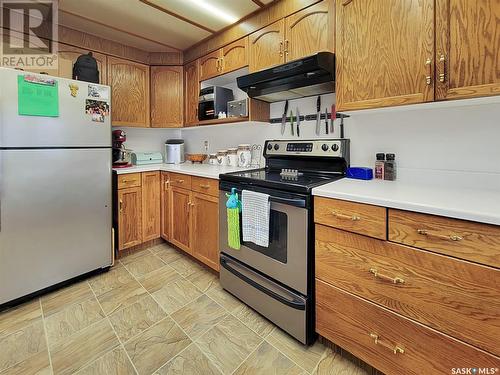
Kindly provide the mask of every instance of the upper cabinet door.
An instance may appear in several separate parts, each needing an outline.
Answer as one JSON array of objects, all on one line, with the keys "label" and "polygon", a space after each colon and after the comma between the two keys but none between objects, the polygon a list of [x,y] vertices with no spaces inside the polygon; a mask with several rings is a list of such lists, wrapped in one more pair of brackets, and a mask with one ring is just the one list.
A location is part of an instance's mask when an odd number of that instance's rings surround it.
[{"label": "upper cabinet door", "polygon": [[250,59],[249,60],[249,71],[253,72],[284,63],[285,60],[284,55],[284,18],[266,27],[255,32],[249,36]]},{"label": "upper cabinet door", "polygon": [[[58,76],[64,78],[72,79],[73,66],[79,56],[83,54],[86,54],[90,51],[76,47],[59,43],[58,50],[58,56],[59,60],[58,65]],[[107,84],[107,64],[106,55],[94,52],[92,52],[92,56],[96,59],[98,67],[99,73],[99,80],[100,84]]]},{"label": "upper cabinet door", "polygon": [[245,37],[230,44],[222,48],[222,58],[221,62],[222,66],[222,72],[227,73],[239,69],[248,65],[248,37]]},{"label": "upper cabinet door", "polygon": [[198,102],[200,86],[199,84],[198,65],[198,59],[184,66],[184,74],[185,96],[184,102],[185,108],[185,125],[192,125],[198,122]]},{"label": "upper cabinet door", "polygon": [[290,61],[314,54],[320,51],[334,51],[334,37],[335,33],[334,20],[335,22],[333,1],[322,1],[322,2],[302,10],[286,18],[285,23],[286,36],[285,43],[285,54],[287,61]]},{"label": "upper cabinet door", "polygon": [[336,44],[337,70],[336,78],[337,86],[337,105],[339,110],[348,110],[408,104],[430,101],[434,99],[434,60],[434,0],[388,0],[384,1],[374,0],[336,0],[337,26]]},{"label": "upper cabinet door", "polygon": [[453,99],[500,94],[500,2],[496,0],[436,0],[436,77],[437,81],[436,92],[436,99]]},{"label": "upper cabinet door", "polygon": [[151,127],[182,127],[183,123],[183,68],[180,66],[154,66],[150,68],[151,70]]},{"label": "upper cabinet door", "polygon": [[200,82],[216,76],[221,73],[221,69],[220,50],[218,50],[200,58],[199,62]]},{"label": "upper cabinet door", "polygon": [[150,79],[149,74],[149,67],[145,65],[118,58],[108,56],[107,60],[108,64],[108,85],[110,85],[112,90],[112,126],[148,127],[150,122],[149,83]]}]

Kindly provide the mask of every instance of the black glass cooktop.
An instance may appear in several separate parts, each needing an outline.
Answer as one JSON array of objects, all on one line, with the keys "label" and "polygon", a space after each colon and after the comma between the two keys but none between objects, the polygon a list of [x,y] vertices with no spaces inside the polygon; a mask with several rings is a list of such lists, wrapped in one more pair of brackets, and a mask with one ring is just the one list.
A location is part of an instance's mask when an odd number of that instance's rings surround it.
[{"label": "black glass cooktop", "polygon": [[313,188],[339,179],[343,177],[342,175],[331,174],[313,173],[309,172],[301,173],[297,176],[282,176],[280,170],[269,170],[265,168],[260,169],[229,173],[220,175],[220,179],[224,181],[241,182],[247,183],[255,185],[293,191],[308,192]]}]

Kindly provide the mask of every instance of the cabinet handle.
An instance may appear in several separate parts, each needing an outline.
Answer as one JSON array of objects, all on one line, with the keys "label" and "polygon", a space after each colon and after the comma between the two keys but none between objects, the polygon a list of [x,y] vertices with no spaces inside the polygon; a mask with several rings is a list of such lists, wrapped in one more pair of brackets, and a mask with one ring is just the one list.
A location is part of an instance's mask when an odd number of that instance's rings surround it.
[{"label": "cabinet handle", "polygon": [[370,337],[373,339],[375,344],[383,347],[393,352],[393,354],[404,354],[405,352],[404,348],[401,347],[397,345],[393,346],[381,340],[379,335],[374,333],[369,333]]},{"label": "cabinet handle", "polygon": [[220,63],[219,65],[220,71],[221,73],[224,69],[224,59],[222,58],[220,58]]},{"label": "cabinet handle", "polygon": [[279,44],[279,54],[282,58],[283,54],[283,41],[280,41]]},{"label": "cabinet handle", "polygon": [[348,215],[339,213],[335,211],[331,211],[331,214],[337,218],[342,219],[350,220],[353,221],[357,221],[361,220],[361,217],[356,215]]},{"label": "cabinet handle", "polygon": [[165,181],[165,189],[168,189],[170,184],[170,180],[166,180],[168,181]]},{"label": "cabinet handle", "polygon": [[123,212],[123,202],[120,198],[119,203],[119,211],[120,213]]},{"label": "cabinet handle", "polygon": [[462,237],[458,235],[451,234],[453,235],[442,235],[430,232],[428,230],[422,229],[417,229],[417,233],[421,235],[423,235],[436,238],[438,239],[454,241],[455,242],[463,240],[463,237]]},{"label": "cabinet handle", "polygon": [[445,54],[441,54],[439,60],[440,66],[440,70],[441,72],[438,77],[440,83],[444,83],[446,79],[446,59],[444,55]]},{"label": "cabinet handle", "polygon": [[286,55],[288,56],[289,52],[289,42],[286,38],[285,43],[285,48],[284,50]]},{"label": "cabinet handle", "polygon": [[388,281],[394,284],[404,284],[405,282],[405,280],[399,277],[391,277],[389,276],[378,272],[378,270],[374,268],[370,268],[369,272],[374,275],[375,278],[378,278],[385,281]]},{"label": "cabinet handle", "polygon": [[205,189],[209,189],[210,187],[210,185],[200,185],[201,188]]},{"label": "cabinet handle", "polygon": [[177,179],[176,182],[180,184],[184,183],[184,180],[182,179]]},{"label": "cabinet handle", "polygon": [[426,65],[428,70],[428,74],[426,77],[426,83],[427,85],[431,85],[432,79],[432,62],[431,58],[427,58],[425,65]]}]

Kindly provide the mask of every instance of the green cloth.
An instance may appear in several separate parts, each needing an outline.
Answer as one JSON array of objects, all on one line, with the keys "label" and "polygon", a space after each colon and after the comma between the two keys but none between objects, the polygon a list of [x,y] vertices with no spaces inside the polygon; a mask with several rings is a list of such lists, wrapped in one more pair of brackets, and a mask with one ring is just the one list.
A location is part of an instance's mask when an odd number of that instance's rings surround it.
[{"label": "green cloth", "polygon": [[229,247],[239,251],[240,247],[240,217],[238,208],[227,208],[228,234],[228,243]]},{"label": "green cloth", "polygon": [[18,114],[21,115],[37,116],[52,117],[59,117],[58,83],[56,80],[54,85],[47,85],[25,81],[24,76],[22,75],[18,75]]}]

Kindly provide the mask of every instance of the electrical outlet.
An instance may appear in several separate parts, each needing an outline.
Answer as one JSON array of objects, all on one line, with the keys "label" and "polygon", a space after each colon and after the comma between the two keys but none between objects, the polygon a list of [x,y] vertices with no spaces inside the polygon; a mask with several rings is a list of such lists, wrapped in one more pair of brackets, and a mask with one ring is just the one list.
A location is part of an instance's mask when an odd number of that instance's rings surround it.
[{"label": "electrical outlet", "polygon": [[210,141],[206,140],[202,143],[204,144],[204,149],[207,154],[209,150],[209,142]]}]

